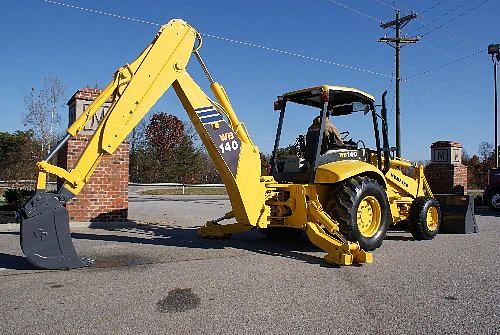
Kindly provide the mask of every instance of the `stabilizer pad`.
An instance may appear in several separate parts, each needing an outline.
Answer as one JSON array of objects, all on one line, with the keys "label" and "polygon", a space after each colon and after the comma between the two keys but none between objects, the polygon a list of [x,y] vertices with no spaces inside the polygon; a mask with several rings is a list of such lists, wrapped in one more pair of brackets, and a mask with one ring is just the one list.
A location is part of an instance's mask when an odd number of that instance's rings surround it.
[{"label": "stabilizer pad", "polygon": [[69,226],[69,216],[67,210],[61,203],[56,194],[47,193],[43,191],[38,191],[25,205],[19,212],[19,218],[21,225],[21,236],[20,243],[23,252],[30,262],[37,267],[43,269],[71,269],[84,267],[89,264],[78,256],[72,242]]}]

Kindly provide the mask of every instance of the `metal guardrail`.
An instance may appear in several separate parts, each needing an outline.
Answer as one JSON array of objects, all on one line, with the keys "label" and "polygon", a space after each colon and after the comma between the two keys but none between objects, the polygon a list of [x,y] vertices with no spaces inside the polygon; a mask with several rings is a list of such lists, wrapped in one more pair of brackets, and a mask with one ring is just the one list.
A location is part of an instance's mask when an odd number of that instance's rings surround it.
[{"label": "metal guardrail", "polygon": [[193,184],[171,183],[153,183],[149,184],[135,183],[129,183],[129,187],[132,187],[145,190],[158,189],[163,189],[182,188],[182,194],[185,195],[187,188],[225,188],[225,184]]},{"label": "metal guardrail", "polygon": [[[178,188],[182,188],[182,194],[185,194],[187,188],[223,188],[226,186],[223,184],[193,184],[171,183],[129,183],[129,187],[132,187],[140,189],[157,189]],[[22,180],[20,181],[0,181],[0,188],[5,189],[15,187],[14,185],[17,185],[17,187],[27,187],[32,188],[35,182],[36,181],[30,180]],[[48,190],[52,191],[56,190],[57,182],[47,182],[48,186]]]},{"label": "metal guardrail", "polygon": [[207,188],[214,187],[225,187],[225,185],[223,184],[192,184],[172,183],[133,183],[129,182],[129,186],[146,187],[194,187],[192,188],[201,187],[209,187]]},{"label": "metal guardrail", "polygon": [[[130,188],[130,186],[137,187],[160,188],[179,187],[191,188],[203,187],[208,188],[212,188],[225,187],[225,184],[193,184],[171,183],[137,183],[129,182],[128,184]],[[30,186],[34,185],[35,181],[33,180],[6,181],[0,181],[0,187],[5,188],[11,187],[15,184],[19,184],[25,186]],[[468,190],[466,193],[470,195],[482,195],[483,190]],[[55,185],[58,183],[53,181],[48,181],[47,184],[51,185]]]},{"label": "metal guardrail", "polygon": [[[188,187],[225,187],[225,184],[193,184],[171,183],[135,183],[129,182],[128,186],[149,187],[183,187],[181,186]],[[0,187],[8,187],[11,185],[15,184],[30,185],[34,185],[35,181],[33,180],[21,180],[17,181],[0,181]],[[54,185],[58,183],[53,181],[48,181],[47,184],[51,184]]]},{"label": "metal guardrail", "polygon": [[[26,186],[31,186],[35,184],[35,181],[33,180],[20,180],[16,181],[0,181],[0,187],[11,187],[11,185],[15,185],[16,184]],[[58,183],[54,181],[53,181],[47,181],[47,184],[52,184],[54,185]]]}]

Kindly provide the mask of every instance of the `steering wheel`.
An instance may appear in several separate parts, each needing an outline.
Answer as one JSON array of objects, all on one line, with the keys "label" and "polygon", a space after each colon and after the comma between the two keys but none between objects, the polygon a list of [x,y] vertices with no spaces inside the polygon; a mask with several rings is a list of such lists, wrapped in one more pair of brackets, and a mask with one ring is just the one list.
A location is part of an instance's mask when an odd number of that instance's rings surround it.
[{"label": "steering wheel", "polygon": [[341,137],[342,141],[344,141],[348,138],[350,134],[349,131],[343,131],[345,132],[340,132]]},{"label": "steering wheel", "polygon": [[365,141],[359,140],[357,143],[358,148],[359,148],[359,144],[361,143],[364,150],[366,153],[366,146],[364,142]]}]

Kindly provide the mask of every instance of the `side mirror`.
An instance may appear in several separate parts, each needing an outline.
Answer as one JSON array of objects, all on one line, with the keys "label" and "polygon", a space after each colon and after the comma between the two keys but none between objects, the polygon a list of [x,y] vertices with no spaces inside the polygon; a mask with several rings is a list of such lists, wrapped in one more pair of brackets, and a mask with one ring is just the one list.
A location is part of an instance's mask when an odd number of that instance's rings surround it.
[{"label": "side mirror", "polygon": [[490,44],[488,47],[488,54],[492,54],[493,55],[499,53],[500,53],[500,44]]},{"label": "side mirror", "polygon": [[370,111],[370,106],[368,105],[366,105],[364,109],[364,115],[367,115]]},{"label": "side mirror", "polygon": [[279,101],[275,101],[274,104],[274,111],[280,111],[281,109],[280,103]]}]

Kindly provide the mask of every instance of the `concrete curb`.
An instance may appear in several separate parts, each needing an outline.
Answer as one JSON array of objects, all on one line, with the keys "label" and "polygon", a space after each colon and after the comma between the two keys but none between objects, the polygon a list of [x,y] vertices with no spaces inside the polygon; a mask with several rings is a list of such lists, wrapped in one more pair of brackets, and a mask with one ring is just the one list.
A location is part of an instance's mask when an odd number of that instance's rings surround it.
[{"label": "concrete curb", "polygon": [[19,232],[20,230],[20,224],[16,223],[8,223],[6,224],[0,224],[0,232]]}]

